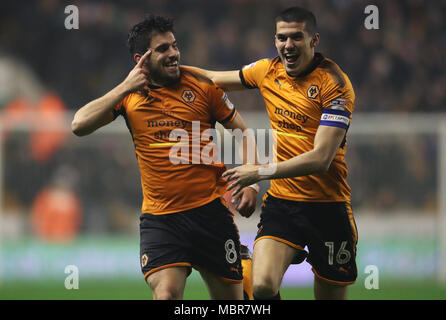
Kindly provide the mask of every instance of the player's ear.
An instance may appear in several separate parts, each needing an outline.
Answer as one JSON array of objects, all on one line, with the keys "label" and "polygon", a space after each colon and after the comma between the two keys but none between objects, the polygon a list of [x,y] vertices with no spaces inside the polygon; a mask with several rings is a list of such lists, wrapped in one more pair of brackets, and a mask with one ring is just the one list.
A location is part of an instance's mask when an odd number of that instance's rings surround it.
[{"label": "player's ear", "polygon": [[319,33],[316,32],[312,37],[312,39],[310,43],[311,47],[313,47],[313,48],[317,46],[319,43]]},{"label": "player's ear", "polygon": [[141,58],[142,56],[141,54],[135,53],[133,57],[135,62],[135,64],[137,64]]}]

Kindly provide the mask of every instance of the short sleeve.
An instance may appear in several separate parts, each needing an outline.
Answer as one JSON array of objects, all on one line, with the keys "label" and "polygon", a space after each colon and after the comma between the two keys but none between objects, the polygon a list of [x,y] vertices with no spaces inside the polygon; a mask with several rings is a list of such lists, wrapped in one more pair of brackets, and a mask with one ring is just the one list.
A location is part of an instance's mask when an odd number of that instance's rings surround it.
[{"label": "short sleeve", "polygon": [[251,89],[260,87],[263,80],[268,70],[270,63],[270,59],[262,59],[245,66],[240,70],[239,74],[242,84],[246,87]]},{"label": "short sleeve", "polygon": [[234,106],[230,100],[227,94],[222,89],[213,85],[209,87],[209,93],[211,113],[214,119],[220,123],[224,123],[233,120],[237,112]]},{"label": "short sleeve", "polygon": [[337,83],[333,78],[328,75],[321,93],[322,113],[320,125],[339,127],[347,130],[350,124],[352,114],[354,107],[355,95],[351,84],[347,76],[343,74],[345,82],[343,86]]},{"label": "short sleeve", "polygon": [[126,114],[125,113],[126,106],[130,97],[130,95],[127,95],[113,110],[114,119],[115,119],[120,115]]}]

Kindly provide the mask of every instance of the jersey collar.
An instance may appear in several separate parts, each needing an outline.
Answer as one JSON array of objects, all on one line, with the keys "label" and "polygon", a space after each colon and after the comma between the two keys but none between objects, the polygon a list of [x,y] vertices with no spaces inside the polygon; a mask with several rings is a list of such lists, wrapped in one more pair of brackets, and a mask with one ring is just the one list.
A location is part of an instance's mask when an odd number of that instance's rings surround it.
[{"label": "jersey collar", "polygon": [[158,89],[163,88],[163,87],[155,85],[150,84],[147,86],[151,89]]},{"label": "jersey collar", "polygon": [[305,77],[306,76],[315,70],[319,65],[325,58],[321,53],[317,52],[314,55],[313,59],[309,67],[297,76],[291,76],[287,74],[287,76],[294,79],[297,78]]}]

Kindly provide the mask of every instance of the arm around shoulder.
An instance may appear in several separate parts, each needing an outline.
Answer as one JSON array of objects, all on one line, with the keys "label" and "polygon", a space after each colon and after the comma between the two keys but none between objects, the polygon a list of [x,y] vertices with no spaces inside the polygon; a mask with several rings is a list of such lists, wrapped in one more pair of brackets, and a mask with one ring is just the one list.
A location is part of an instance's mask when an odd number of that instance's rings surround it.
[{"label": "arm around shoulder", "polygon": [[204,75],[211,80],[217,85],[226,91],[234,91],[246,89],[246,88],[242,83],[239,74],[240,70],[222,71],[215,71],[188,66],[187,67],[192,69]]}]

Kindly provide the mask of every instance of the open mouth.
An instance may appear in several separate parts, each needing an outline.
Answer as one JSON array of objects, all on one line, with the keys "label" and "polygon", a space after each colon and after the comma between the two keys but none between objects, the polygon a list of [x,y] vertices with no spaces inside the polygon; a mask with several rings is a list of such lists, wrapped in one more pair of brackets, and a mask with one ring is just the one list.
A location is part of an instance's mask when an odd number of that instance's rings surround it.
[{"label": "open mouth", "polygon": [[283,55],[285,59],[286,63],[292,65],[296,63],[298,59],[299,55],[296,53],[286,53]]},{"label": "open mouth", "polygon": [[178,67],[178,61],[172,61],[168,63],[167,63],[164,65],[167,69],[169,71],[176,71]]}]

